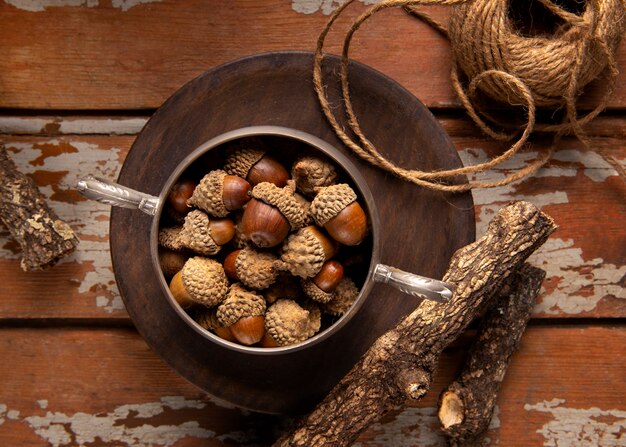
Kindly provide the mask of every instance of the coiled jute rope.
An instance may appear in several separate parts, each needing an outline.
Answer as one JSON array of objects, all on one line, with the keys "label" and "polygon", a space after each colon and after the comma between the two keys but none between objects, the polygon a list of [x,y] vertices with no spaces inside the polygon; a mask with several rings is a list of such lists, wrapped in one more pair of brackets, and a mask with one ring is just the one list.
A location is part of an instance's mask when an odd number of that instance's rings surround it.
[{"label": "coiled jute rope", "polygon": [[[322,78],[323,48],[328,33],[339,16],[355,0],[348,0],[335,11],[318,38],[314,66],[314,86],[323,111],[337,135],[348,148],[367,161],[405,180],[433,190],[456,192],[474,188],[502,186],[533,174],[548,161],[562,135],[573,135],[586,142],[583,127],[604,110],[614,89],[618,72],[615,57],[616,48],[626,29],[626,0],[587,0],[581,16],[570,12],[549,0],[536,0],[564,23],[550,36],[524,36],[515,29],[508,15],[509,0],[383,0],[364,12],[353,22],[344,39],[341,64],[341,91],[349,126],[356,138],[350,137],[339,123],[330,106]],[[380,11],[400,6],[439,31],[450,39],[453,57],[451,80],[456,93],[471,118],[485,133],[497,140],[511,140],[516,136],[494,130],[481,115],[489,119],[488,115],[478,112],[474,99],[479,91],[499,102],[523,106],[526,110],[526,122],[518,139],[505,151],[487,162],[455,169],[430,172],[400,167],[383,156],[362,131],[352,105],[348,79],[349,48],[354,35],[364,22]],[[550,147],[538,153],[537,158],[522,168],[497,181],[470,181],[464,184],[447,184],[446,179],[462,174],[473,174],[486,171],[509,159],[525,146],[532,131],[551,132],[554,136]],[[583,116],[578,116],[576,102],[586,84],[600,76],[607,77],[604,95],[595,108]],[[414,6],[448,5],[453,7],[448,29]],[[536,107],[546,107],[564,110],[562,122],[554,124],[537,124]],[[604,157],[623,175],[623,167],[608,157]]]}]

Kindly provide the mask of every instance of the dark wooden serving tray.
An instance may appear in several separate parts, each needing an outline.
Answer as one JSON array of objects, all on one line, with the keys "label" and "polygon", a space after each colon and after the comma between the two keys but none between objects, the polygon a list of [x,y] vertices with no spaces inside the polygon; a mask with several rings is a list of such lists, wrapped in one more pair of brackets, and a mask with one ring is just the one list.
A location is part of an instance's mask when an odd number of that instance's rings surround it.
[{"label": "dark wooden serving tray", "polygon": [[[380,261],[414,273],[437,278],[442,277],[453,251],[474,240],[475,230],[473,204],[470,192],[453,195],[429,191],[404,182],[361,161],[342,145],[322,114],[312,86],[313,54],[301,52],[280,52],[256,55],[232,62],[208,71],[185,85],[159,108],[136,139],[122,167],[118,183],[158,196],[170,175],[187,155],[204,142],[226,132],[250,126],[271,125],[288,127],[312,134],[330,143],[350,157],[368,183],[378,208],[381,224]],[[285,354],[246,354],[228,349],[198,335],[173,309],[150,256],[152,218],[136,211],[114,207],[111,216],[110,240],[113,264],[120,291],[132,320],[151,348],[182,376],[217,398],[254,410],[277,413],[295,413],[305,411],[318,401],[342,377],[378,336],[393,326],[418,304],[417,300],[385,286],[376,285],[356,316],[335,335],[309,348]],[[367,66],[352,62],[349,68],[351,93],[362,128],[373,143],[384,151],[386,156],[403,166],[431,170],[456,168],[462,165],[453,144],[429,110],[397,83]],[[323,66],[332,103],[341,104],[338,93],[339,58],[327,57]]]}]

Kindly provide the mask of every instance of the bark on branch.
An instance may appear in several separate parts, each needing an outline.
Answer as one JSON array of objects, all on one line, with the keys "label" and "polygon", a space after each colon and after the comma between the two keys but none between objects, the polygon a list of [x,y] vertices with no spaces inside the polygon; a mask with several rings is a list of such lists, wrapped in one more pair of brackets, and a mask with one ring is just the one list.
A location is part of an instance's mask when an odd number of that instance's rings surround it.
[{"label": "bark on branch", "polygon": [[441,304],[425,301],[393,329],[381,336],[353,368],[309,415],[302,419],[294,430],[273,444],[282,447],[348,446],[354,442],[359,434],[389,411],[402,405],[408,399],[420,400],[427,392],[442,350],[460,335],[477,313],[481,312],[509,277],[548,237],[556,227],[552,219],[527,202],[517,202],[503,207],[491,222],[485,235],[477,241],[458,250],[452,258],[444,280],[455,286],[455,294],[448,303]]},{"label": "bark on branch", "polygon": [[525,263],[512,277],[498,295],[497,302],[490,308],[483,318],[475,341],[469,353],[463,370],[458,379],[454,382],[441,394],[438,415],[441,427],[451,446],[464,446],[475,445],[484,431],[488,428],[498,396],[498,392],[513,354],[517,349],[523,333],[531,315],[535,300],[545,276],[545,271]]},{"label": "bark on branch", "polygon": [[43,195],[39,191],[33,180],[18,171],[17,167],[9,157],[4,147],[0,145],[0,201],[0,217],[10,232],[13,238],[20,244],[23,254],[21,266],[24,271],[41,269],[53,265],[62,257],[74,251],[78,241],[71,228],[66,223],[59,219],[55,212],[48,206]]}]

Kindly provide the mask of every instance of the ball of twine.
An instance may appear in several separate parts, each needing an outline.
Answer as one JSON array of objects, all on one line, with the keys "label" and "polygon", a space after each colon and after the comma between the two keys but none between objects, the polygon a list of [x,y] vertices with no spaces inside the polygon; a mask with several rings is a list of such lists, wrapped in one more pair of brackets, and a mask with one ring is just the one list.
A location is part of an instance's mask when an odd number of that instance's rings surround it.
[{"label": "ball of twine", "polygon": [[[564,23],[552,35],[538,36],[524,36],[517,30],[509,16],[509,0],[385,0],[373,6],[354,21],[344,39],[341,68],[341,87],[349,126],[357,137],[357,142],[346,134],[338,122],[329,104],[321,74],[324,41],[334,22],[353,0],[349,0],[334,12],[318,40],[314,69],[314,84],[322,109],[336,133],[345,145],[367,161],[404,179],[426,188],[443,191],[465,191],[473,188],[502,186],[532,174],[547,162],[562,135],[573,134],[584,141],[583,126],[594,118],[605,108],[614,89],[618,72],[615,57],[615,50],[626,29],[626,10],[624,0],[588,0],[581,15],[571,13],[549,0],[536,0]],[[364,22],[378,12],[393,7],[401,7],[447,36],[450,40],[453,51],[452,83],[459,98],[473,120],[486,133],[497,140],[509,140],[512,136],[492,129],[476,110],[474,98],[479,90],[499,102],[526,106],[527,121],[519,138],[503,153],[484,163],[451,170],[430,172],[403,168],[383,157],[364,135],[353,109],[350,96],[347,70],[350,44],[355,33]],[[543,131],[554,132],[554,143],[523,168],[498,181],[473,181],[459,185],[445,184],[446,179],[457,175],[483,172],[510,158],[522,148],[535,128],[536,106],[565,109],[562,123],[538,126]],[[581,117],[577,115],[576,102],[585,85],[605,73],[607,78],[604,96],[592,111]],[[448,29],[414,7],[422,5],[454,5]],[[461,73],[468,80],[461,82]]]}]

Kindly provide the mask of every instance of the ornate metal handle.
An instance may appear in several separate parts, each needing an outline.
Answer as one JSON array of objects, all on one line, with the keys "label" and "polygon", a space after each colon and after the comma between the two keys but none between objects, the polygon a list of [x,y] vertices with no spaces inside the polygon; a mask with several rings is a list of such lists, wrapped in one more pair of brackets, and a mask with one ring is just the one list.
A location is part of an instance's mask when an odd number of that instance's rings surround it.
[{"label": "ornate metal handle", "polygon": [[146,194],[104,179],[90,175],[78,181],[77,185],[77,189],[83,196],[112,206],[116,206],[133,209],[138,209],[154,217],[158,208],[160,199],[157,197]]},{"label": "ornate metal handle", "polygon": [[406,272],[396,268],[381,264],[377,264],[373,274],[373,281],[390,284],[405,293],[422,298],[444,303],[448,301],[453,295],[453,286],[441,281],[429,278]]}]

